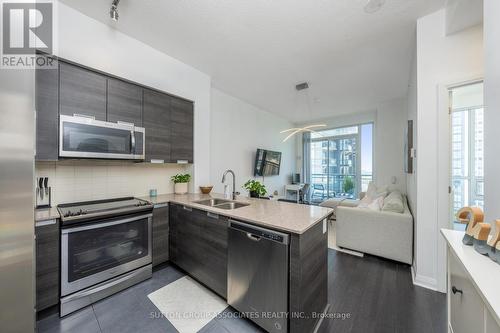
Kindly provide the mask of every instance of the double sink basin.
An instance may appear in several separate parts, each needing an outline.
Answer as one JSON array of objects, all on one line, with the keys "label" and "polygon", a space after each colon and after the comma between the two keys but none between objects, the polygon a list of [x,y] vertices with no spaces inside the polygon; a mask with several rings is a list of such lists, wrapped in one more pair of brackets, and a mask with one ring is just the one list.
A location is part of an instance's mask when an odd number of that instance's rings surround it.
[{"label": "double sink basin", "polygon": [[222,199],[206,199],[208,200],[195,201],[194,203],[211,207],[228,210],[232,210],[243,207],[249,206],[249,204],[234,201]]}]

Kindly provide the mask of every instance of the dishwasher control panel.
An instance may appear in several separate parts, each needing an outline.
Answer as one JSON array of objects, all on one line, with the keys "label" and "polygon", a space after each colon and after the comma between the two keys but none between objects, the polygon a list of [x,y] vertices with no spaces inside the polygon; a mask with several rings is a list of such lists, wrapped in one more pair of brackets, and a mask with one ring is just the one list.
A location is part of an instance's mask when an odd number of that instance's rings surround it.
[{"label": "dishwasher control panel", "polygon": [[247,224],[242,224],[234,221],[230,221],[230,227],[247,233],[253,237],[254,239],[263,238],[274,241],[279,243],[288,244],[289,239],[289,235],[283,233],[272,231],[255,226],[251,226]]}]

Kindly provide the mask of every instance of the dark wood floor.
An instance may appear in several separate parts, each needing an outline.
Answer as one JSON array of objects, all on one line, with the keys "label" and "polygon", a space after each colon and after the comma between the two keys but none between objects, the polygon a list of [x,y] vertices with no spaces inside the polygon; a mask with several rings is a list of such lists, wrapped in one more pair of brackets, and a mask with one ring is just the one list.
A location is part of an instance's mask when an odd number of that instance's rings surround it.
[{"label": "dark wood floor", "polygon": [[[408,333],[446,333],[446,295],[412,285],[409,266],[371,256],[360,258],[329,250],[329,283],[328,296],[331,307],[329,313],[340,318],[324,320],[319,332],[352,333],[389,333],[393,332]],[[185,275],[173,265],[167,265],[153,273],[153,278],[98,302],[91,306],[69,315],[62,319],[56,314],[46,316],[38,322],[38,333],[65,333],[72,332],[97,333],[101,332],[120,333],[135,333],[139,332],[154,333],[173,333],[177,331],[166,318],[152,318],[151,313],[158,310],[147,297],[148,294]],[[235,315],[224,316],[235,311],[229,306],[220,317],[214,319],[199,331],[202,333],[258,333],[263,331],[252,323]]]},{"label": "dark wood floor", "polygon": [[341,332],[388,333],[392,332],[409,333],[447,333],[446,318],[446,295],[413,285],[410,270],[410,266],[372,256],[361,258],[330,250],[329,255],[329,290],[330,314],[337,314],[337,318],[344,314],[344,319],[325,319],[319,332]]}]

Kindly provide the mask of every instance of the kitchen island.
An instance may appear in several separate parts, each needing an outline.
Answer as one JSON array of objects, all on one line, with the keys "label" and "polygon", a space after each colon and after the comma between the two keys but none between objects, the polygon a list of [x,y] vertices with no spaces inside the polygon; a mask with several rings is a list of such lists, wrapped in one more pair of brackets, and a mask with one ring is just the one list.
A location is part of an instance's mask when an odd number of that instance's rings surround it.
[{"label": "kitchen island", "polygon": [[[223,199],[222,195],[187,194],[183,195],[168,194],[155,197],[143,197],[159,208],[169,204],[169,260],[225,299],[227,299],[228,253],[228,230],[231,223],[246,223],[253,226],[265,228],[288,235],[288,261],[286,266],[288,270],[287,307],[286,311],[288,332],[313,332],[320,323],[322,315],[328,309],[327,292],[328,279],[327,254],[327,219],[334,211],[328,208],[267,200],[239,197],[234,201],[245,205],[235,209],[225,209],[200,203],[212,199]],[[259,324],[258,320],[253,320]]]}]

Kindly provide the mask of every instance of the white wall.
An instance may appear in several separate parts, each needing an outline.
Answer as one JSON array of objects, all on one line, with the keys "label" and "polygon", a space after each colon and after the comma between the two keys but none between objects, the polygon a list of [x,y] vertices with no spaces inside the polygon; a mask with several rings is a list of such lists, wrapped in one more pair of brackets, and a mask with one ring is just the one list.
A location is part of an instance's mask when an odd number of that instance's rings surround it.
[{"label": "white wall", "polygon": [[194,158],[195,164],[191,168],[193,176],[192,189],[198,190],[198,185],[209,182],[210,176],[209,170],[210,162],[210,91],[211,81],[209,76],[153,48],[79,12],[59,2],[57,8],[58,30],[57,28],[58,50],[57,55],[63,58],[125,78],[170,93],[192,100],[195,104],[194,135]]},{"label": "white wall", "polygon": [[418,238],[417,227],[418,218],[417,199],[417,182],[418,166],[417,164],[418,152],[417,131],[418,133],[417,110],[417,55],[416,44],[413,55],[412,66],[411,64],[407,101],[407,114],[408,120],[413,120],[413,147],[416,153],[413,159],[413,173],[406,174],[407,197],[409,206],[414,219],[414,254],[413,271],[418,271],[417,266],[418,264],[415,258],[417,252],[416,247],[418,243],[417,236]]},{"label": "white wall", "polygon": [[500,13],[500,1],[496,0],[485,0],[484,5],[484,46],[485,50],[484,54],[485,58],[484,78],[485,126],[485,213],[486,221],[490,222],[500,218],[500,157],[498,145],[498,136],[500,121],[500,46],[499,42],[500,30],[500,21],[497,14]]},{"label": "white wall", "polygon": [[[375,180],[378,185],[387,184],[392,188],[399,189],[402,193],[406,193],[406,175],[404,169],[404,157],[405,128],[407,125],[407,104],[406,97],[402,99],[394,100],[380,104],[377,108],[377,113],[375,127],[374,170],[375,176]],[[392,184],[392,177],[396,177],[396,183]]]},{"label": "white wall", "polygon": [[[249,179],[253,179],[253,169],[256,149],[260,148],[282,152],[280,176],[267,177],[263,180],[270,195],[276,190],[283,195],[283,186],[289,183],[291,174],[295,171],[295,144],[293,139],[282,144],[283,135],[278,132],[284,129],[289,128],[293,125],[285,120],[229,95],[212,87],[211,112],[211,175],[210,180],[215,192],[222,193],[224,188],[221,182],[223,172],[228,169],[232,169],[236,175],[236,190],[243,193],[242,185]],[[262,177],[257,177],[258,181],[262,181]],[[228,180],[228,185],[232,181]]]},{"label": "white wall", "polygon": [[[483,64],[482,27],[475,27],[449,36],[445,36],[445,10],[441,10],[418,20],[417,25],[417,147],[417,195],[416,250],[415,257],[416,263],[415,282],[427,287],[444,291],[446,284],[446,270],[445,243],[439,232],[440,227],[449,227],[449,217],[446,213],[449,202],[447,192],[449,169],[449,147],[442,145],[448,139],[444,133],[448,133],[446,93],[443,101],[443,87],[482,76]],[[443,177],[439,178],[438,174],[443,170]]]}]

